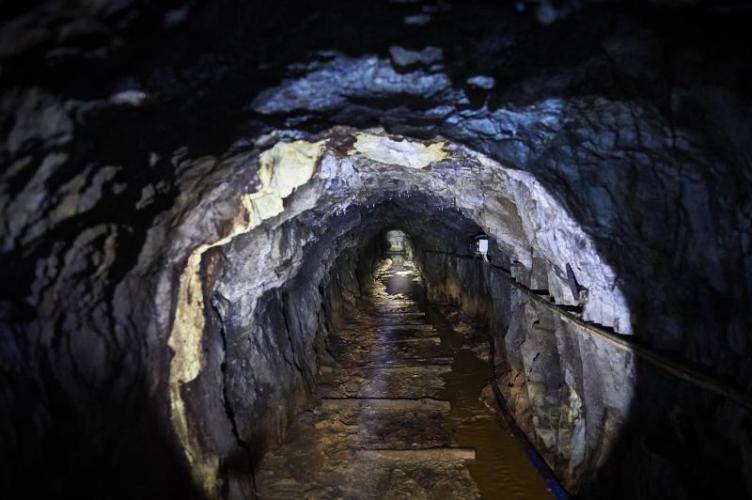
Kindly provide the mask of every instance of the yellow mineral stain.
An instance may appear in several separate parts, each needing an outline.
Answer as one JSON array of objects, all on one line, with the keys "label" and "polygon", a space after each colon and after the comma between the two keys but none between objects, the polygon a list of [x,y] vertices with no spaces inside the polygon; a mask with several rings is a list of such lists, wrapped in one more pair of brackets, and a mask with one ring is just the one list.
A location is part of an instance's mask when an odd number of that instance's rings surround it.
[{"label": "yellow mineral stain", "polygon": [[174,352],[170,367],[171,420],[176,433],[183,446],[196,482],[210,498],[219,497],[219,456],[203,450],[197,436],[191,429],[181,391],[183,385],[195,379],[203,368],[202,337],[205,324],[203,295],[200,271],[200,265],[203,253],[212,248],[224,245],[237,236],[248,232],[266,220],[279,214],[284,210],[283,199],[290,195],[295,189],[309,181],[315,173],[324,142],[295,141],[290,143],[279,143],[260,155],[259,177],[262,185],[257,192],[241,196],[239,213],[233,220],[228,234],[214,242],[199,245],[190,255],[185,269],[180,277],[176,308],[168,344]]},{"label": "yellow mineral stain", "polygon": [[428,144],[405,139],[398,141],[385,136],[367,133],[357,133],[353,153],[357,152],[370,159],[381,163],[397,165],[412,168],[424,168],[434,162],[447,158],[448,154],[443,149],[446,143],[442,141]]}]

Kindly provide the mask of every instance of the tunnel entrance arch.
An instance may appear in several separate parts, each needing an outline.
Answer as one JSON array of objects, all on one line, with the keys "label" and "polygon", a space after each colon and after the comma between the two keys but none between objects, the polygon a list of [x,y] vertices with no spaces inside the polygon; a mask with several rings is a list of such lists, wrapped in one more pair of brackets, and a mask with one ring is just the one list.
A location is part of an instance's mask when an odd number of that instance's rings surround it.
[{"label": "tunnel entrance arch", "polygon": [[[218,236],[192,251],[180,281],[169,344],[175,353],[170,363],[172,423],[205,490],[214,491],[229,479],[219,473],[221,450],[209,445],[197,422],[218,420],[200,401],[192,401],[185,387],[210,383],[212,372],[232,382],[222,396],[233,409],[229,432],[244,442],[269,443],[281,438],[292,413],[308,399],[326,326],[317,319],[322,301],[329,302],[329,317],[341,306],[325,290],[335,281],[342,298],[358,295],[331,265],[343,257],[348,263],[373,257],[359,253],[360,241],[370,241],[385,229],[399,227],[410,235],[419,265],[424,269],[454,269],[451,273],[428,275],[434,298],[458,301],[471,313],[480,314],[502,333],[494,351],[516,361],[505,366],[507,373],[526,373],[538,359],[548,359],[542,372],[559,374],[545,382],[515,388],[530,395],[520,403],[519,414],[564,414],[569,420],[546,421],[537,427],[528,421],[528,436],[561,463],[558,470],[566,475],[573,456],[581,464],[587,441],[603,440],[599,430],[585,427],[581,381],[570,378],[576,374],[606,379],[620,377],[620,396],[609,403],[626,419],[632,391],[628,373],[603,373],[603,367],[593,363],[586,369],[561,366],[554,334],[535,352],[511,352],[503,344],[529,336],[534,321],[515,324],[504,318],[520,307],[531,308],[526,314],[539,315],[535,306],[524,306],[526,299],[504,287],[505,304],[495,305],[486,299],[499,291],[486,286],[495,280],[483,267],[471,270],[478,287],[467,289],[459,260],[468,255],[467,241],[480,232],[489,235],[489,258],[525,287],[535,280],[544,284],[554,302],[582,306],[584,317],[620,329],[629,329],[629,314],[613,274],[588,237],[556,199],[529,174],[509,169],[482,155],[447,141],[417,141],[376,132],[338,131],[317,140],[280,143],[259,155],[254,192],[239,195],[237,214]],[[589,290],[588,302],[578,304],[566,283],[568,265]],[[224,364],[205,354],[206,343],[215,338],[251,340],[216,347]],[[565,336],[567,327],[549,317],[552,331]],[[568,430],[552,441],[546,435],[561,425]],[[543,405],[538,392],[555,391],[546,400],[556,402]],[[224,257],[207,262],[206,255],[218,253]],[[207,321],[206,310],[210,303],[214,317]],[[350,274],[358,274],[355,266],[344,265]],[[627,356],[621,364],[628,370],[631,362]],[[213,276],[208,296],[206,276]],[[550,356],[540,358],[543,345]]]},{"label": "tunnel entrance arch", "polygon": [[[494,342],[495,364],[500,373],[497,385],[527,434],[571,489],[596,474],[630,415],[636,369],[631,347],[607,332],[593,335],[593,322],[629,335],[632,317],[615,273],[599,254],[591,238],[557,199],[529,173],[510,169],[474,151],[444,140],[420,141],[378,133],[338,129],[311,141],[281,142],[259,155],[249,191],[226,203],[235,210],[229,221],[215,226],[217,232],[198,247],[178,241],[178,248],[192,248],[179,282],[169,342],[174,354],[170,364],[170,399],[173,424],[199,481],[210,493],[233,479],[218,469],[225,452],[200,424],[228,418],[235,443],[261,443],[279,438],[292,412],[306,404],[316,372],[322,339],[342,300],[355,300],[358,291],[350,278],[358,273],[353,263],[371,258],[359,242],[370,241],[386,228],[400,225],[411,235],[421,269],[440,269],[440,274],[425,272],[435,299],[460,301],[464,309],[482,316],[500,336]],[[226,380],[221,396],[233,412],[217,416],[186,388]],[[489,236],[488,264],[472,256],[473,266],[466,265],[468,239],[481,232]],[[565,305],[581,314],[566,316],[551,305]],[[587,294],[572,295],[572,277]],[[214,342],[218,357],[206,355],[206,344]],[[231,168],[249,168],[246,161]],[[336,262],[345,263],[340,270],[331,265]]]},{"label": "tunnel entrance arch", "polygon": [[401,230],[397,229],[392,229],[385,232],[385,237],[389,246],[388,247],[388,251],[391,253],[406,253],[408,249],[409,243],[407,239],[407,235]]}]

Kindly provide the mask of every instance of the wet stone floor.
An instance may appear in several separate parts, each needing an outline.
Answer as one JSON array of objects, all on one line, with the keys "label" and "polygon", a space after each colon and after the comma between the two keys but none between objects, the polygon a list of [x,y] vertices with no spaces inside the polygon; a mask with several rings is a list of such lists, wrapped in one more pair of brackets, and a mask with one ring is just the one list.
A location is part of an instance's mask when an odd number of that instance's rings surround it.
[{"label": "wet stone floor", "polygon": [[331,333],[326,343],[334,363],[321,366],[321,375],[316,391],[318,406],[300,415],[290,430],[286,443],[266,454],[254,478],[260,499],[340,498],[387,499],[461,499],[494,498],[522,499],[553,498],[544,481],[537,473],[514,436],[477,398],[488,377],[488,366],[463,347],[462,337],[454,332],[443,317],[418,299],[420,277],[410,261],[394,254],[380,266],[372,288],[356,310],[350,311],[347,328]]}]

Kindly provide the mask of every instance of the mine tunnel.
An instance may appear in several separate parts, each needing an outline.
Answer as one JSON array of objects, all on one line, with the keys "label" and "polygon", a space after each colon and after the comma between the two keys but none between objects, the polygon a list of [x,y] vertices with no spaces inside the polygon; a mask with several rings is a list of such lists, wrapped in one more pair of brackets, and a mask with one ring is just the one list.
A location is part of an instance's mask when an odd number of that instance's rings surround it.
[{"label": "mine tunnel", "polygon": [[289,2],[38,0],[3,4],[0,25],[0,422],[0,494],[1,498],[360,499],[639,499],[750,498],[752,494],[752,214],[750,25],[752,10],[747,2],[532,0],[510,2],[415,0]]}]

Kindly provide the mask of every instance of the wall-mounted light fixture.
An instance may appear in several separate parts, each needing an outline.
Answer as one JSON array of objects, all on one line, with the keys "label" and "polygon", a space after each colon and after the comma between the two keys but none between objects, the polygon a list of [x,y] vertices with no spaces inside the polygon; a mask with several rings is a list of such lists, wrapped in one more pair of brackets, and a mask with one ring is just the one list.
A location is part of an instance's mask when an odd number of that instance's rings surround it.
[{"label": "wall-mounted light fixture", "polygon": [[484,234],[480,234],[473,238],[473,244],[475,253],[480,256],[486,261],[488,260],[487,256],[489,248],[489,241],[488,237]]}]

